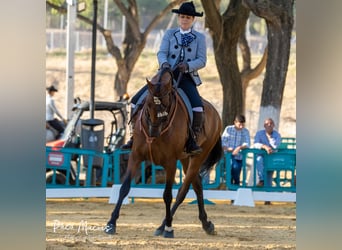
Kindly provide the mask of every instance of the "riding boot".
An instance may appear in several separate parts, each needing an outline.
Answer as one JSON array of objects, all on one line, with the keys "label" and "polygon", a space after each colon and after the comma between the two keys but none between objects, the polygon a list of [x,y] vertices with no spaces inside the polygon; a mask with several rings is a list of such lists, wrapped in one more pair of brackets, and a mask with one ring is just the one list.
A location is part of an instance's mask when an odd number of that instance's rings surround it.
[{"label": "riding boot", "polygon": [[193,112],[193,118],[192,131],[190,131],[188,140],[187,145],[187,153],[191,154],[189,155],[194,155],[198,154],[202,152],[202,148],[197,145],[196,139],[201,131],[202,126],[204,119],[203,112]]},{"label": "riding boot", "polygon": [[119,148],[124,149],[131,149],[133,144],[133,138],[135,122],[136,118],[135,120],[135,115],[139,109],[139,107],[137,107],[135,112],[133,113],[134,110],[131,106],[131,110],[130,127],[130,133],[131,137],[130,138],[126,143],[127,144],[124,144]]}]

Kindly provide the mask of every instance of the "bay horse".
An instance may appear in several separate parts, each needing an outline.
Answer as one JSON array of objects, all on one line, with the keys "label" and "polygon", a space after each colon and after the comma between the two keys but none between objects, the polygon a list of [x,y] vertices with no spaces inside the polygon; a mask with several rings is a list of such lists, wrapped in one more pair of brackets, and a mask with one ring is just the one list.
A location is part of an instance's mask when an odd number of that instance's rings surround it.
[{"label": "bay horse", "polygon": [[[167,238],[174,238],[174,233],[172,223],[173,217],[178,207],[184,200],[191,184],[196,194],[197,198],[199,213],[199,218],[206,233],[211,235],[216,234],[214,224],[208,220],[204,205],[202,182],[201,174],[206,173],[216,163],[220,160],[223,155],[221,144],[221,134],[222,124],[220,116],[214,107],[207,101],[202,98],[204,106],[205,117],[203,127],[197,138],[198,145],[202,148],[202,153],[190,156],[184,150],[188,136],[190,124],[187,111],[181,99],[173,85],[173,76],[170,69],[163,69],[153,77],[150,82],[147,78],[148,92],[142,108],[137,114],[137,118],[133,135],[134,141],[131,152],[129,156],[128,165],[124,180],[120,189],[118,201],[104,230],[107,234],[116,234],[116,222],[119,217],[120,209],[124,198],[128,195],[131,185],[131,181],[140,165],[144,161],[150,161],[157,165],[163,166],[166,173],[163,197],[166,209],[166,214],[162,223],[155,232],[154,235],[162,235]],[[185,177],[181,186],[177,194],[175,202],[171,208],[172,198],[172,188],[175,176],[177,159],[181,161]]]}]

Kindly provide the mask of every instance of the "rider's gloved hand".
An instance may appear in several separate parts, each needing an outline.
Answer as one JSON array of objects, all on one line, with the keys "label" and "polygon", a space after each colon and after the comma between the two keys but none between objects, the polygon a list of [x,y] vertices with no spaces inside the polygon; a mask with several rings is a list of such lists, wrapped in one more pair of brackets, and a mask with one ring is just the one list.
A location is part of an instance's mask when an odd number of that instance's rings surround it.
[{"label": "rider's gloved hand", "polygon": [[187,63],[186,62],[182,62],[177,65],[177,66],[179,70],[179,71],[183,73],[187,71],[189,67]]},{"label": "rider's gloved hand", "polygon": [[171,65],[169,63],[165,62],[166,63],[163,63],[161,67],[162,69],[167,68],[171,68]]}]

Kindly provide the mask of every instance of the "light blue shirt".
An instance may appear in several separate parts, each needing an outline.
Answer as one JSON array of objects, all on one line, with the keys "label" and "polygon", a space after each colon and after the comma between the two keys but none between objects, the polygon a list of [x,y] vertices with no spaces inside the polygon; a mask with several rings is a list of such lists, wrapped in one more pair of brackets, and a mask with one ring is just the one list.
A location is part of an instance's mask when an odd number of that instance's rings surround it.
[{"label": "light blue shirt", "polygon": [[262,144],[263,145],[266,145],[272,147],[273,149],[277,149],[281,143],[281,136],[277,131],[273,130],[272,133],[268,139],[268,136],[266,134],[266,130],[261,130],[257,132],[254,139],[254,148],[261,149]]},{"label": "light blue shirt", "polygon": [[[224,146],[228,148],[230,147],[234,149],[239,146],[244,146],[249,147],[250,145],[250,137],[249,130],[245,128],[241,130],[237,130],[234,125],[231,125],[226,127],[221,137],[222,139],[222,147],[224,147]],[[234,156],[234,158],[238,160],[242,160],[242,154],[240,153]]]}]

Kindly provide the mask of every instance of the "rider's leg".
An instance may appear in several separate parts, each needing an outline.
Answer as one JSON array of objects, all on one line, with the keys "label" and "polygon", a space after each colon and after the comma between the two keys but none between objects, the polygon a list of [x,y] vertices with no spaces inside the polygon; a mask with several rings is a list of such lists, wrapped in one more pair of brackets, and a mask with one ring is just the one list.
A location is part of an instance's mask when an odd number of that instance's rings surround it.
[{"label": "rider's leg", "polygon": [[56,118],[54,120],[48,121],[47,122],[50,126],[54,128],[58,133],[59,134],[57,134],[55,139],[58,139],[60,136],[64,131],[64,127],[62,126],[60,121]]},{"label": "rider's leg", "polygon": [[192,126],[193,127],[189,128],[189,136],[186,145],[186,152],[191,155],[195,155],[200,153],[202,152],[202,148],[197,144],[197,139],[201,131],[201,129],[203,122],[203,112],[198,112],[194,111],[193,114],[193,121]]},{"label": "rider's leg", "polygon": [[203,125],[204,118],[203,111],[203,104],[201,98],[199,94],[196,86],[189,75],[185,74],[180,82],[179,86],[185,93],[188,97],[192,107],[193,113],[192,132],[190,129],[189,134],[189,138],[187,144],[187,153],[192,154],[198,154],[202,152],[202,149],[197,145],[197,141],[196,140],[200,132]]},{"label": "rider's leg", "polygon": [[[194,108],[193,109],[193,118],[192,129],[193,133],[190,133],[191,135],[188,142],[188,147],[187,149],[188,153],[193,154],[198,154],[202,152],[202,150],[200,146],[198,146],[197,142],[197,138],[201,131],[203,124],[204,119],[203,112],[203,108],[201,107],[196,107]],[[197,111],[194,110],[198,109],[197,110]]]}]

